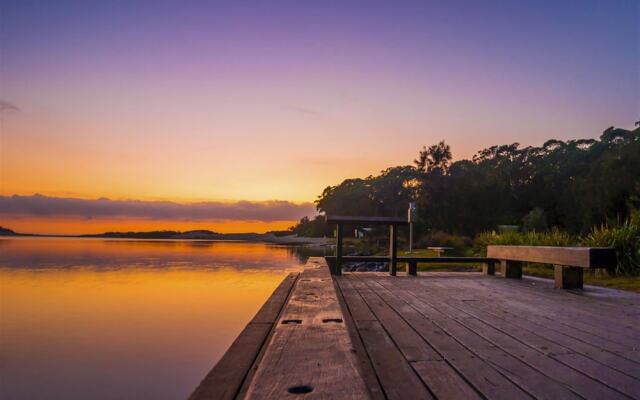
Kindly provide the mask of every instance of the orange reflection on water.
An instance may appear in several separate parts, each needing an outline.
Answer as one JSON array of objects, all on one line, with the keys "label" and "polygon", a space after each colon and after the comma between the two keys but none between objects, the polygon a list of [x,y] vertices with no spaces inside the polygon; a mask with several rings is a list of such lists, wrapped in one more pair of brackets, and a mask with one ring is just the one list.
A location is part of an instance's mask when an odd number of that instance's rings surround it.
[{"label": "orange reflection on water", "polygon": [[264,221],[232,220],[206,221],[192,221],[149,219],[115,218],[94,218],[90,219],[77,217],[65,217],[61,216],[51,217],[35,217],[3,215],[0,225],[22,233],[55,234],[70,235],[95,234],[113,231],[127,232],[132,231],[155,231],[160,227],[167,230],[185,231],[194,230],[210,230],[223,233],[238,233],[255,232],[262,233],[275,230],[284,230],[296,224],[298,220]]},{"label": "orange reflection on water", "polygon": [[140,242],[132,241],[15,239],[0,241],[0,353],[3,382],[2,398],[94,398],[184,398],[214,364],[287,273],[298,268],[299,260],[292,256],[289,249],[249,243]]}]

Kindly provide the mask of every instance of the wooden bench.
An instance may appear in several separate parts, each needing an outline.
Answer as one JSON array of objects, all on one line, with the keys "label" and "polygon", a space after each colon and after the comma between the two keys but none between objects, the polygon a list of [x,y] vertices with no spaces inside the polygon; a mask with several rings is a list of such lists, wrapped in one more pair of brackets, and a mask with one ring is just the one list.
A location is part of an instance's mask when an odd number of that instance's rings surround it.
[{"label": "wooden bench", "polygon": [[524,246],[504,246],[492,245],[487,247],[487,257],[500,260],[503,278],[522,278],[522,262],[528,262],[554,265],[555,288],[571,289],[583,287],[583,273],[586,269],[615,267],[617,262],[615,250],[611,248],[579,247]]},{"label": "wooden bench", "polygon": [[453,250],[453,248],[451,247],[433,246],[435,247],[427,247],[428,250],[431,250],[437,253],[437,256],[440,257],[448,250]]}]

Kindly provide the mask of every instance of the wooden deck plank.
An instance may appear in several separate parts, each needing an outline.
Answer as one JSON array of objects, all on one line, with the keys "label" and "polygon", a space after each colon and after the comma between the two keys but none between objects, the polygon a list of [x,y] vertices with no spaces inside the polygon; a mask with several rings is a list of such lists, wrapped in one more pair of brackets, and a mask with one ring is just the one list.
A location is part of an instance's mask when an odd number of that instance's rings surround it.
[{"label": "wooden deck plank", "polygon": [[[600,303],[595,299],[574,294],[570,292],[555,290],[540,290],[536,288],[532,288],[528,285],[515,285],[509,282],[495,294],[503,297],[513,295],[514,304],[522,306],[523,305],[531,307],[531,300],[536,299],[534,312],[539,315],[548,315],[555,312],[555,320],[567,325],[597,335],[604,336],[625,345],[632,344],[640,331],[640,327],[636,326],[638,318],[629,318],[625,313],[626,307],[622,308],[619,303],[617,309],[605,308],[596,310],[596,305]],[[562,314],[557,313],[561,307]]]},{"label": "wooden deck plank", "polygon": [[496,315],[484,310],[473,302],[467,302],[463,311],[468,313],[484,323],[547,355],[577,353],[584,355],[604,365],[634,377],[640,378],[640,364],[631,361],[612,353],[604,351],[587,343],[576,341],[571,338],[544,327],[523,324],[527,329],[523,328],[517,323],[519,319],[506,319],[504,313]]},{"label": "wooden deck plank", "polygon": [[400,316],[379,297],[372,291],[361,291],[361,296],[384,327],[405,357],[409,362],[420,361],[442,360],[441,356],[426,343],[422,339]]},{"label": "wooden deck plank", "polygon": [[365,384],[357,356],[352,351],[352,343],[327,264],[323,258],[310,258],[296,283],[274,330],[261,361],[246,394],[246,398],[255,399],[274,399],[299,398],[301,390],[307,396],[318,398],[366,399],[371,397]]},{"label": "wooden deck plank", "polygon": [[[595,331],[600,328],[594,328],[590,333],[573,325],[567,319],[562,317],[565,309],[559,302],[555,310],[549,311],[545,314],[536,309],[536,304],[543,301],[542,299],[530,298],[520,301],[513,298],[515,295],[494,292],[489,295],[481,293],[478,288],[473,286],[479,283],[467,282],[456,285],[469,290],[462,290],[461,292],[469,292],[470,294],[464,296],[490,301],[503,307],[506,303],[511,311],[516,312],[524,318],[537,323],[548,326],[580,340],[597,344],[600,347],[611,351],[624,352],[636,349],[637,340],[629,338],[624,344],[617,342],[606,336],[602,330]],[[452,294],[450,289],[446,287],[442,288],[435,288],[431,287],[431,290],[441,293],[447,293],[455,297],[457,294]]]},{"label": "wooden deck plank", "polygon": [[[447,304],[439,302],[427,303],[439,312],[430,314],[433,321],[444,330],[477,356],[486,361],[536,398],[580,398],[564,385],[556,381],[550,376],[545,374],[482,337],[467,327],[455,317],[460,317],[460,311],[448,306],[445,311],[441,311]],[[560,363],[558,367],[565,367]]]},{"label": "wooden deck plank", "polygon": [[464,325],[482,337],[525,363],[542,372],[551,378],[568,386],[573,391],[586,399],[608,399],[620,396],[620,393],[612,389],[601,384],[597,381],[584,374],[578,372],[546,354],[528,346],[503,332],[488,325],[479,320],[473,318],[464,320]]},{"label": "wooden deck plank", "polygon": [[[605,365],[595,366],[592,368],[600,368],[606,370],[607,375],[616,375],[619,371],[624,374],[636,377],[638,364],[634,362],[633,357],[638,354],[631,351],[621,353],[617,353],[610,348],[610,343],[604,342],[598,337],[585,337],[580,331],[577,335],[575,331],[563,326],[559,327],[544,320],[538,319],[533,322],[531,316],[522,312],[516,312],[510,309],[511,302],[508,307],[503,306],[504,301],[497,301],[484,303],[483,307],[485,311],[498,313],[498,316],[512,315],[512,322],[537,334],[543,335],[563,344],[573,352],[581,353],[589,358],[581,362],[586,364],[598,362]],[[482,305],[483,303],[467,302],[478,307]],[[590,352],[585,352],[585,347],[591,347]],[[609,365],[618,372],[614,371],[608,371]],[[587,341],[591,338],[591,342]]]},{"label": "wooden deck plank", "polygon": [[553,356],[560,360],[578,370],[592,377],[605,383],[609,386],[636,399],[640,398],[640,380],[635,379],[608,368],[600,368],[589,359],[579,354],[563,354]]},{"label": "wooden deck plank", "polygon": [[[356,282],[348,282],[346,277],[335,277],[343,293],[348,308],[352,313],[355,309],[355,314],[352,314],[359,335],[364,343],[366,351],[387,398],[392,399],[425,398],[433,398],[424,386],[400,351],[391,339],[358,291],[351,288],[356,287],[364,287]],[[403,382],[403,385],[398,385],[398,382]]]},{"label": "wooden deck plank", "polygon": [[[589,326],[598,326],[610,330],[614,330],[623,335],[632,337],[640,333],[640,329],[637,325],[638,315],[630,311],[630,306],[636,303],[627,298],[619,299],[618,304],[604,304],[600,299],[587,295],[588,291],[561,291],[545,285],[538,281],[526,281],[520,282],[508,281],[501,285],[490,279],[481,279],[472,282],[489,288],[496,295],[502,295],[517,303],[528,303],[532,298],[536,300],[536,308],[538,312],[545,311],[554,311],[558,304],[562,304],[564,310],[562,316],[578,322],[589,321]],[[469,280],[464,280],[461,285],[469,284]]]},{"label": "wooden deck plank", "polygon": [[232,399],[236,396],[267,338],[279,313],[283,307],[290,292],[299,274],[291,272],[281,283],[238,337],[220,360],[202,381],[189,398],[191,400]]},{"label": "wooden deck plank", "polygon": [[[617,367],[625,371],[622,373],[599,363],[581,354],[576,354],[573,352],[565,353],[566,354],[553,355],[554,358],[590,377],[594,380],[597,380],[608,386],[626,394],[632,397],[638,397],[640,394],[640,390],[637,386],[640,381],[629,376],[638,370],[633,363],[624,366],[619,363]],[[430,287],[431,291],[428,296],[424,292],[420,292],[416,295],[423,299],[441,298],[447,285],[455,283],[447,282],[444,287],[438,288],[439,284],[433,282]],[[506,306],[503,301],[493,301],[493,303],[487,302],[483,307],[487,309],[498,307],[511,307],[511,302]],[[525,313],[519,311],[516,315],[514,312],[512,319],[521,324],[530,317]],[[569,340],[564,342],[570,346],[575,346],[575,343],[581,343],[574,337],[568,337]],[[539,321],[536,327],[536,331],[547,329],[543,322]],[[508,311],[498,309],[496,312],[502,315]],[[607,353],[602,351],[598,353],[591,353],[597,356]],[[472,301],[467,303],[476,306],[479,304]],[[459,300],[463,297],[471,297],[466,295],[461,297],[453,295]],[[402,285],[401,281],[392,281],[393,283]],[[596,392],[594,391],[591,396],[595,396]],[[448,294],[452,295],[450,289]],[[476,299],[478,292],[475,292]],[[595,374],[596,370],[600,374]],[[405,291],[408,288],[404,286]],[[437,307],[431,304],[435,309]]]},{"label": "wooden deck plank", "polygon": [[[343,295],[343,293],[339,288],[339,280],[345,281],[341,276],[337,276],[334,283],[336,287],[336,293],[343,309],[343,313],[346,325],[349,331],[353,346],[353,350],[357,357],[360,363],[360,369],[362,373],[362,377],[369,391],[372,400],[381,400],[385,399],[384,393],[374,369],[373,365],[363,344],[362,339],[358,331],[353,318],[352,309],[349,308],[349,304]],[[352,304],[357,302],[353,296],[360,296],[352,289],[345,289],[351,291],[349,299]],[[362,305],[366,306],[363,301],[357,303]]]},{"label": "wooden deck plank", "polygon": [[546,316],[535,309],[536,305],[544,300],[537,298],[524,296],[523,302],[513,299],[518,293],[510,294],[507,289],[504,293],[497,293],[485,294],[473,285],[483,285],[483,282],[464,282],[457,285],[473,292],[476,299],[481,300],[491,308],[499,309],[504,313],[518,314],[518,319],[533,323],[540,326],[547,327],[570,337],[573,343],[586,343],[597,346],[601,350],[606,350],[637,362],[639,361],[637,349],[640,344],[638,338],[639,334],[634,338],[625,339],[626,345],[610,340],[601,329],[598,334],[581,329],[570,323],[555,323],[557,318],[563,319],[562,315],[566,313],[566,307],[560,306],[561,301],[556,308],[548,310]]},{"label": "wooden deck plank", "polygon": [[461,399],[470,400],[481,399],[480,395],[444,360],[439,361],[422,361],[411,363],[412,366],[426,385],[427,385],[439,400],[452,400]]},{"label": "wooden deck plank", "polygon": [[[411,306],[407,308],[402,306],[403,301],[397,299],[393,302],[393,295],[400,295],[404,293],[393,293],[391,297],[387,297],[386,301],[404,317],[410,324],[432,347],[438,351],[451,367],[468,381],[478,391],[488,398],[495,399],[510,399],[531,398],[523,391],[489,365],[476,356],[422,314]],[[434,378],[424,377],[425,383]],[[382,295],[382,290],[377,293]]]},{"label": "wooden deck plank", "polygon": [[528,364],[504,351],[500,347],[493,345],[462,325],[453,321],[449,321],[445,322],[441,321],[440,326],[453,336],[461,343],[475,354],[488,362],[522,388],[535,397],[539,399],[578,399],[580,397],[563,385]]},{"label": "wooden deck plank", "polygon": [[382,385],[384,391],[388,399],[432,399],[433,397],[409,364],[382,326],[378,321],[362,321],[359,331],[365,346],[373,363],[373,365]]}]

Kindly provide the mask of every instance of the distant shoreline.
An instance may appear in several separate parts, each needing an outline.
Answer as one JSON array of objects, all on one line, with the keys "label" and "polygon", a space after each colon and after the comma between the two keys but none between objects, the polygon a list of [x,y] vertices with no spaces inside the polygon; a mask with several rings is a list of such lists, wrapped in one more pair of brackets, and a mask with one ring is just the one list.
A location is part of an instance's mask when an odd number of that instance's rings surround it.
[{"label": "distant shoreline", "polygon": [[109,232],[98,234],[65,235],[61,234],[44,234],[22,233],[16,232],[10,229],[0,227],[0,238],[7,237],[80,238],[126,239],[169,240],[204,240],[227,241],[259,242],[286,245],[310,245],[325,246],[329,244],[329,239],[325,238],[301,237],[295,235],[277,236],[272,233],[231,233],[227,234],[201,230],[181,232],[175,231],[128,232]]}]

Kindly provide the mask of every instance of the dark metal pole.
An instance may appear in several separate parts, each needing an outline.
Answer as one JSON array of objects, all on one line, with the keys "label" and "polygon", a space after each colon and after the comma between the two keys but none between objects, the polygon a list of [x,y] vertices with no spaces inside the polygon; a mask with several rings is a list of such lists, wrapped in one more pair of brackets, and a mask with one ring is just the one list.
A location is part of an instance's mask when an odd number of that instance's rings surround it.
[{"label": "dark metal pole", "polygon": [[397,271],[397,226],[392,224],[390,228],[390,275],[395,276]]},{"label": "dark metal pole", "polygon": [[342,253],[343,231],[343,225],[339,223],[337,224],[336,239],[337,240],[336,247],[336,259],[335,272],[334,270],[335,275],[341,275],[342,267]]}]

